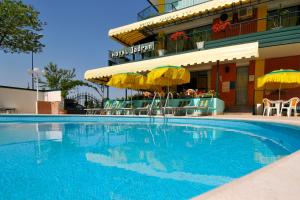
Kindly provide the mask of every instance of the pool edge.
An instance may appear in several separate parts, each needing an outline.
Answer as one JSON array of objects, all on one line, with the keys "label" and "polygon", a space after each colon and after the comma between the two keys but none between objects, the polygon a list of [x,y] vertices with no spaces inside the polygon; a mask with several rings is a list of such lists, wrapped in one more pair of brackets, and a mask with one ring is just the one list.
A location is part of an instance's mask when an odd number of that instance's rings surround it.
[{"label": "pool edge", "polygon": [[273,199],[280,200],[280,199],[289,200],[299,199],[300,195],[299,185],[300,183],[300,168],[298,167],[300,164],[300,151],[296,152],[260,169],[224,185],[200,195],[193,198],[192,200],[242,200],[264,200],[268,199],[269,200]]}]

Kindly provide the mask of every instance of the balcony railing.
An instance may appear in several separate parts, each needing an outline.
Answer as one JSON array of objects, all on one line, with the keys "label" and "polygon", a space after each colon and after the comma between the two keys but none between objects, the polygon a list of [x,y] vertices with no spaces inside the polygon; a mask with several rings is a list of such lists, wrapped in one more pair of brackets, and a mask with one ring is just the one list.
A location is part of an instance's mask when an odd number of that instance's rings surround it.
[{"label": "balcony railing", "polygon": [[300,12],[294,12],[286,14],[274,16],[266,18],[251,20],[239,23],[231,24],[223,31],[218,32],[214,32],[210,29],[204,30],[190,34],[186,34],[180,39],[172,40],[170,36],[166,36],[163,41],[163,46],[162,42],[154,41],[154,51],[149,52],[141,54],[136,54],[133,56],[126,56],[125,58],[115,59],[116,64],[126,63],[127,62],[136,61],[158,57],[170,55],[179,54],[185,52],[197,50],[197,42],[203,42],[216,41],[222,39],[258,32],[257,28],[259,23],[262,27],[266,27],[266,30],[273,30],[296,26],[300,25]]},{"label": "balcony railing", "polygon": [[[137,20],[139,21],[154,17],[159,15],[176,11],[189,7],[207,2],[212,0],[179,0],[171,3],[161,4],[156,5],[152,5],[144,9],[140,12],[137,15]],[[163,12],[161,13],[158,11],[161,6],[163,8]]]}]

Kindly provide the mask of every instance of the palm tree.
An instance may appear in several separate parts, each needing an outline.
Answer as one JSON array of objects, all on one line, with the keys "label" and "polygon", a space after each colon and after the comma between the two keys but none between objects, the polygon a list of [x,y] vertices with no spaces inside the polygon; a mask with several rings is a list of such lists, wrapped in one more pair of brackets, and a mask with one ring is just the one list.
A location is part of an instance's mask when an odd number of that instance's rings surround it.
[{"label": "palm tree", "polygon": [[71,69],[71,70],[59,68],[58,67],[57,65],[51,62],[49,64],[45,66],[44,71],[44,75],[45,81],[41,81],[42,85],[42,87],[47,87],[50,89],[57,89],[61,90],[62,97],[64,98],[68,96],[69,91],[73,89],[78,86],[88,86],[88,82],[87,84],[86,82],[79,80],[74,79],[76,78],[75,69]]},{"label": "palm tree", "polygon": [[75,69],[64,69],[60,68],[55,64],[51,62],[49,64],[45,66],[44,71],[44,75],[45,81],[40,81],[41,83],[41,87],[46,87],[53,90],[57,89],[61,90],[62,97],[65,98],[68,96],[70,90],[74,89],[78,86],[85,86],[94,89],[103,99],[104,95],[104,89],[105,88],[100,85],[94,83],[86,82],[81,80],[77,80],[76,77]]}]

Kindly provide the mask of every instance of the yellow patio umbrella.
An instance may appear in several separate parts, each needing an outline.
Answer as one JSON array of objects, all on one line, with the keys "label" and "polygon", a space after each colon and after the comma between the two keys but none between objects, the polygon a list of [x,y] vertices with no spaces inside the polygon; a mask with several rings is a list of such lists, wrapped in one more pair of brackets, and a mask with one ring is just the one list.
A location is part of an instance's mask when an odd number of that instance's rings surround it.
[{"label": "yellow patio umbrella", "polygon": [[136,73],[122,73],[113,75],[112,76],[107,84],[109,86],[119,88],[129,88],[139,83],[139,78],[142,77],[143,77],[143,75]]},{"label": "yellow patio umbrella", "polygon": [[172,86],[185,84],[190,82],[190,72],[186,69],[182,67],[176,66],[161,66],[163,67],[158,67],[152,70],[147,74],[147,78],[148,84],[156,84],[162,86],[167,86],[167,99],[165,103],[165,107],[167,106],[168,102],[168,100],[171,94],[169,91],[169,87]]},{"label": "yellow patio umbrella", "polygon": [[109,86],[120,88],[124,89],[124,88],[128,89],[139,90],[145,90],[150,91],[161,90],[161,87],[158,86],[153,84],[153,85],[148,83],[147,78],[147,77],[141,74],[137,73],[119,73],[121,74],[117,74],[113,75],[107,84]]},{"label": "yellow patio umbrella", "polygon": [[145,76],[143,76],[143,77],[139,79],[139,83],[132,89],[138,90],[153,91],[161,91],[162,89],[162,87],[158,85],[154,84],[149,84],[148,82],[148,78]]},{"label": "yellow patio umbrella", "polygon": [[147,81],[149,85],[154,84],[162,86],[169,86],[180,85],[191,82],[190,81],[190,72],[186,69],[182,67],[176,66],[161,66],[163,67],[158,67],[150,71],[147,75]]},{"label": "yellow patio umbrella", "polygon": [[132,105],[132,89],[137,89],[139,86],[141,82],[141,79],[144,79],[144,77],[142,74],[134,73],[119,73],[121,74],[117,74],[113,75],[107,84],[109,86],[124,89],[131,89],[131,107]]},{"label": "yellow patio umbrella", "polygon": [[279,89],[279,100],[280,98],[281,89],[286,89],[300,87],[300,71],[298,71],[290,69],[283,69],[279,70],[273,71],[263,76],[259,77],[256,81],[256,89]]}]

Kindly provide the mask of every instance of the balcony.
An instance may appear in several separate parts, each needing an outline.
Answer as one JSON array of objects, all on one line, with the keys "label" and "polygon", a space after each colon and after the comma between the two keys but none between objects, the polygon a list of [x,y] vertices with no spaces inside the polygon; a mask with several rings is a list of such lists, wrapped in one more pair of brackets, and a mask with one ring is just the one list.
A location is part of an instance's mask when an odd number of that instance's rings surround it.
[{"label": "balcony", "polygon": [[[153,51],[140,54],[139,53],[121,58],[113,58],[109,55],[110,64],[112,65],[143,60],[178,54],[200,50],[199,47],[204,43],[204,49],[208,49],[232,45],[253,42],[259,41],[260,47],[265,47],[300,42],[300,11],[286,14],[274,16],[267,18],[257,19],[235,24],[231,24],[223,31],[215,32],[210,28],[197,32],[193,32],[192,34],[183,34],[186,32],[181,32],[180,36],[175,41],[171,34],[159,39],[159,41],[154,41]],[[259,23],[266,27],[266,31],[260,32],[256,31]]]},{"label": "balcony", "polygon": [[[149,6],[137,14],[137,20],[140,21],[154,17],[159,15],[168,13],[180,10],[186,8],[196,5],[198,5],[212,0],[179,0],[171,3],[162,4],[154,5]],[[163,12],[161,13],[158,11],[160,7],[163,8]]]}]

